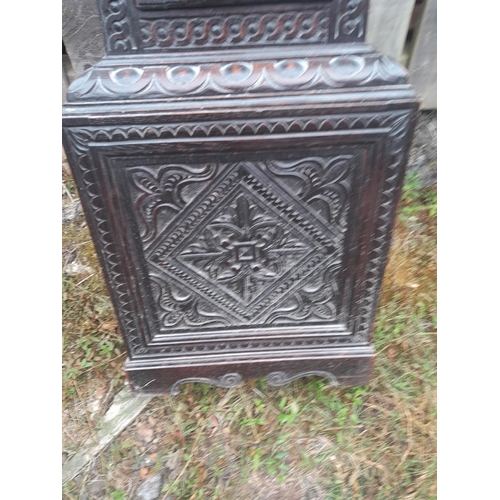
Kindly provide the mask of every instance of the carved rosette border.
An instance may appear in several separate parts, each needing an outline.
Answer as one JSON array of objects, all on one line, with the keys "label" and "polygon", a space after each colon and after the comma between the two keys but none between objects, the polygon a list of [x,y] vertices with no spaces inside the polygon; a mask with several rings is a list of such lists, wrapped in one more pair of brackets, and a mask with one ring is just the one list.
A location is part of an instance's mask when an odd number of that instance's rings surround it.
[{"label": "carved rosette border", "polygon": [[[172,137],[209,137],[257,135],[265,135],[279,133],[308,132],[343,130],[361,130],[369,128],[389,128],[388,159],[386,178],[381,195],[374,231],[374,237],[364,296],[358,322],[353,335],[333,341],[322,339],[317,341],[296,339],[288,341],[269,342],[269,346],[286,345],[326,345],[334,343],[367,343],[374,315],[389,242],[387,235],[391,230],[397,187],[402,180],[406,146],[411,129],[412,111],[406,111],[340,116],[308,117],[297,119],[246,120],[214,123],[198,123],[171,125],[150,125],[68,128],[68,134],[78,158],[78,166],[102,248],[110,281],[116,292],[116,300],[131,353],[137,355],[154,352],[161,353],[176,352],[176,347],[156,347],[143,345],[133,314],[129,296],[121,271],[115,242],[111,235],[99,185],[96,179],[94,169],[88,157],[89,142],[101,142],[154,139]],[[191,351],[218,350],[201,344],[200,349],[194,346]],[[242,343],[236,347],[246,348]],[[260,341],[263,346],[267,341]],[[252,342],[252,347],[258,347]],[[191,352],[185,347],[185,352]]]}]

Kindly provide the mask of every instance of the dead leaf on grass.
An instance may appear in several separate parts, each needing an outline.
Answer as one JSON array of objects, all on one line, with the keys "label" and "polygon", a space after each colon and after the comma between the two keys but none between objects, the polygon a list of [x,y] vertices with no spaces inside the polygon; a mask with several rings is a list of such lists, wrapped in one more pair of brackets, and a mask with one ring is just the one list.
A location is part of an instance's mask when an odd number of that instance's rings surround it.
[{"label": "dead leaf on grass", "polygon": [[100,328],[101,330],[113,332],[116,331],[116,330],[118,326],[118,322],[115,320],[107,322],[106,322],[102,324]]},{"label": "dead leaf on grass", "polygon": [[154,433],[152,429],[143,424],[137,427],[137,433],[140,438],[143,442],[148,443],[152,441]]},{"label": "dead leaf on grass", "polygon": [[389,347],[387,350],[387,356],[391,362],[396,360],[397,356],[397,349],[393,347]]}]

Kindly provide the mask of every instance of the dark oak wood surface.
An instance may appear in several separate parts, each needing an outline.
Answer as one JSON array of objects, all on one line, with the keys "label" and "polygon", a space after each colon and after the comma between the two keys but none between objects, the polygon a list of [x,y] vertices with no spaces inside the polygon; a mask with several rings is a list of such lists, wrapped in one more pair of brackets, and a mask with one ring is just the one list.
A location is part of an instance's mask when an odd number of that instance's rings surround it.
[{"label": "dark oak wood surface", "polygon": [[230,388],[244,379],[267,376],[270,385],[280,385],[307,375],[325,376],[333,385],[352,385],[368,383],[375,354],[371,341],[373,322],[418,105],[403,68],[363,43],[368,3],[362,0],[312,2],[121,0],[100,0],[99,5],[109,55],[71,84],[63,118],[63,140],[128,350],[127,372],[136,392],[152,394],[175,393],[183,382],[200,381]]}]

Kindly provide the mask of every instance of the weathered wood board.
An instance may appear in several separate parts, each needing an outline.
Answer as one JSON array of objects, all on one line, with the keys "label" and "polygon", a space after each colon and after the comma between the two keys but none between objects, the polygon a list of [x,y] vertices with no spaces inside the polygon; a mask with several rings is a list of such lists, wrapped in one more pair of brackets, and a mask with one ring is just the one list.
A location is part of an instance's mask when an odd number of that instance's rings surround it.
[{"label": "weathered wood board", "polygon": [[437,109],[437,0],[428,0],[425,7],[422,20],[416,38],[416,42],[412,52],[409,69],[410,73],[410,81],[422,99],[422,109]]},{"label": "weathered wood board", "polygon": [[369,15],[367,31],[367,42],[374,46],[378,50],[395,59],[399,62],[403,64],[403,51],[412,13],[415,5],[415,0],[370,0]]}]

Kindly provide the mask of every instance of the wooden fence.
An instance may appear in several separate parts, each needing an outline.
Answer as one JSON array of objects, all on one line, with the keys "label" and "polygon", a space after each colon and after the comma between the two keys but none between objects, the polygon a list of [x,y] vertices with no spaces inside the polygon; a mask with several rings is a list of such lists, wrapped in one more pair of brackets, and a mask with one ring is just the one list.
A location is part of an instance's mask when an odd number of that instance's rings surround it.
[{"label": "wooden fence", "polygon": [[[367,42],[386,54],[399,61],[409,69],[410,80],[422,98],[422,109],[437,109],[437,88],[436,84],[437,74],[437,0],[370,0],[370,7],[368,23]],[[68,82],[100,59],[104,54],[104,45],[97,11],[96,0],[63,0],[63,41],[68,56],[63,56],[63,101],[65,98]]]}]

